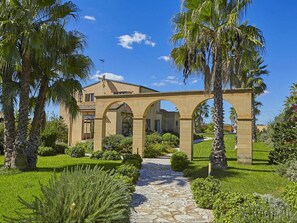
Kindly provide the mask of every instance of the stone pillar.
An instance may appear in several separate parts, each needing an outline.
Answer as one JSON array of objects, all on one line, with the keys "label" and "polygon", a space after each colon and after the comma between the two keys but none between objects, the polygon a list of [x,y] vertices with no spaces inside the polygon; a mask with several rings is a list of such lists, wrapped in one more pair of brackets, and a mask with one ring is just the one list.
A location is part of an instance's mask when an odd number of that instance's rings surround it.
[{"label": "stone pillar", "polygon": [[105,136],[106,130],[106,119],[104,118],[95,118],[94,123],[94,151],[99,151],[103,150],[103,140]]},{"label": "stone pillar", "polygon": [[180,151],[186,153],[189,159],[189,160],[193,160],[193,124],[192,117],[190,118],[180,118]]},{"label": "stone pillar", "polygon": [[238,118],[237,129],[237,141],[238,139],[237,147],[238,145],[237,154],[237,159],[238,163],[245,164],[252,164],[253,152],[252,154],[253,151],[252,146],[253,148],[252,139],[252,119],[248,118]]},{"label": "stone pillar", "polygon": [[133,154],[138,154],[142,157],[144,156],[145,138],[145,118],[135,118],[134,116],[133,121]]}]

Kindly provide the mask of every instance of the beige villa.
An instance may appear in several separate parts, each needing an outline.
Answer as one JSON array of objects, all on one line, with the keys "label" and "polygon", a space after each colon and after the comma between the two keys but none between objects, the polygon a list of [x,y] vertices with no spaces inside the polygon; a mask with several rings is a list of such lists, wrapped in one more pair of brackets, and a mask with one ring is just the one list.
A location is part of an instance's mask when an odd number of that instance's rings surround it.
[{"label": "beige villa", "polygon": [[[64,119],[68,127],[68,144],[71,146],[84,140],[90,140],[94,138],[94,125],[96,96],[113,95],[135,94],[156,92],[158,91],[143,86],[106,79],[84,87],[82,94],[76,96],[79,108],[79,115],[73,120],[72,120],[62,105],[60,105],[60,114]],[[105,135],[121,134],[127,136],[132,134],[133,116],[131,109],[125,102],[116,102],[109,107],[106,116],[106,131]],[[148,109],[146,117],[146,131],[156,131],[160,133],[167,132],[179,132],[179,112],[170,112],[160,108],[160,102],[156,102]]]}]

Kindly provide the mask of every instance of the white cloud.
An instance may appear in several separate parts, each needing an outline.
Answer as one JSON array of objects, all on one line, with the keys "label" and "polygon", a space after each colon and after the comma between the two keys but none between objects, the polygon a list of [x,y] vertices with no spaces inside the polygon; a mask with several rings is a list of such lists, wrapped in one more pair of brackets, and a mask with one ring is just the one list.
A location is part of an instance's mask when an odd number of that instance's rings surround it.
[{"label": "white cloud", "polygon": [[165,83],[163,82],[156,82],[151,85],[158,87],[165,86]]},{"label": "white cloud", "polygon": [[178,78],[175,76],[170,75],[169,77],[168,75],[166,79],[169,80],[174,80]]},{"label": "white cloud", "polygon": [[171,57],[167,56],[161,56],[157,59],[162,60],[163,60],[167,62],[171,60]]},{"label": "white cloud", "polygon": [[82,17],[87,20],[94,21],[96,21],[96,18],[93,16],[84,15],[86,16]]},{"label": "white cloud", "polygon": [[198,82],[198,81],[199,80],[195,79],[191,81],[191,84],[194,84]]},{"label": "white cloud", "polygon": [[132,45],[135,43],[140,44],[141,44],[143,41],[145,45],[149,45],[153,47],[157,44],[156,43],[152,41],[151,42],[151,38],[145,34],[140,33],[135,31],[132,35],[123,35],[119,37],[116,37],[120,40],[119,41],[118,45],[122,46],[124,48],[129,49],[133,49]]},{"label": "white cloud", "polygon": [[264,94],[269,94],[270,93],[267,89],[266,91],[265,89]]},{"label": "white cloud", "polygon": [[111,73],[101,73],[98,71],[97,70],[96,74],[93,75],[89,78],[91,79],[95,80],[93,79],[103,78],[104,75],[105,77],[105,79],[119,81],[123,81],[124,79],[125,78],[121,75],[119,75]]},{"label": "white cloud", "polygon": [[170,75],[166,77],[166,79],[159,81],[161,82],[156,82],[151,85],[158,87],[165,86],[169,84],[180,85],[184,84],[183,83],[179,81],[177,77],[172,75]]}]

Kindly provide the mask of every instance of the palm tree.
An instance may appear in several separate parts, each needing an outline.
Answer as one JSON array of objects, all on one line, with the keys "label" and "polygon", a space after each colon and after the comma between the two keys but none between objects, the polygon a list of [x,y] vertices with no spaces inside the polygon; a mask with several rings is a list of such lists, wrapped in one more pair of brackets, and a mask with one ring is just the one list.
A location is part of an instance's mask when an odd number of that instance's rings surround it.
[{"label": "palm tree", "polygon": [[[43,114],[46,101],[58,102],[65,105],[72,117],[75,117],[79,109],[75,97],[76,94],[83,90],[79,80],[88,78],[89,68],[92,63],[90,59],[79,53],[83,50],[84,43],[84,39],[83,35],[77,32],[66,32],[62,26],[55,26],[46,30],[48,40],[48,44],[44,50],[44,57],[40,59],[39,63],[43,65],[36,64],[36,71],[41,79],[36,80],[38,88],[38,95],[36,99],[34,114],[31,126],[27,151],[27,156],[28,168],[32,169],[36,168],[37,157],[41,128],[41,119]],[[60,28],[59,37],[65,39],[63,46],[55,41],[56,33]]]},{"label": "palm tree", "polygon": [[[28,118],[29,114],[29,107],[30,85],[34,71],[33,62],[38,60],[44,52],[45,42],[46,38],[41,31],[55,24],[64,24],[67,17],[75,17],[75,15],[77,8],[73,3],[69,2],[62,3],[58,0],[45,0],[41,1],[37,0],[29,0],[27,1],[16,0],[12,1],[2,1],[0,9],[1,19],[0,25],[1,33],[1,51],[4,58],[7,62],[11,58],[13,58],[20,69],[18,70],[20,83],[19,104],[19,111],[18,124],[14,144],[14,152],[17,156],[25,157],[27,146],[27,131],[29,122]],[[8,166],[20,168],[26,168],[28,164],[26,159],[15,159],[14,164],[9,164]],[[63,41],[57,34],[56,41],[58,42]]]},{"label": "palm tree", "polygon": [[185,10],[174,17],[174,23],[176,27],[176,32],[172,37],[172,41],[178,46],[172,50],[171,55],[178,69],[183,70],[183,74],[185,79],[193,73],[203,74],[204,78],[204,87],[207,92],[213,91],[214,97],[214,139],[212,149],[211,161],[214,168],[227,168],[227,162],[225,152],[223,125],[223,100],[222,95],[223,81],[223,77],[227,75],[230,68],[228,61],[242,44],[256,45],[261,47],[263,44],[263,39],[260,31],[254,26],[247,25],[247,22],[239,24],[239,18],[249,4],[251,0],[184,0],[183,5]]},{"label": "palm tree", "polygon": [[203,123],[203,118],[208,118],[209,116],[209,106],[206,101],[204,102],[203,102],[198,106],[197,107],[194,112],[194,128],[197,134],[201,129],[201,127]]},{"label": "palm tree", "polygon": [[231,107],[230,109],[230,113],[229,117],[231,121],[231,123],[233,126],[235,133],[237,130],[237,115],[236,111],[234,107]]}]

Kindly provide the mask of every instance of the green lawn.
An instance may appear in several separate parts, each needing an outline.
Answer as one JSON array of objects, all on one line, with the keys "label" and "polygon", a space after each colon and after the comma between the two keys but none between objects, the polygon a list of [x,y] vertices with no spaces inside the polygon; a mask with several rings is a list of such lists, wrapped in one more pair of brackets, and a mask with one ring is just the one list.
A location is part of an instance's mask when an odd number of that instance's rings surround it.
[{"label": "green lawn", "polygon": [[[281,177],[275,172],[276,166],[268,164],[268,152],[272,149],[262,142],[254,143],[253,150],[253,165],[246,165],[238,164],[236,158],[238,153],[234,150],[235,140],[235,135],[225,135],[225,139],[226,153],[228,161],[228,169],[224,170],[214,170],[212,175],[220,180],[221,184],[221,189],[225,191],[247,193],[251,193],[270,194],[279,197],[283,191],[285,186],[291,182]],[[203,177],[207,177],[208,169],[209,157],[211,150],[212,141],[207,141],[194,145],[194,160],[190,166],[190,168],[197,170],[192,176],[192,178]]]},{"label": "green lawn", "polygon": [[[66,155],[58,155],[60,156],[48,157],[38,157],[38,169],[35,171],[25,172],[13,171],[15,172],[0,171],[0,192],[1,196],[0,203],[0,222],[2,222],[2,216],[7,215],[11,216],[11,213],[15,210],[21,207],[17,200],[19,195],[20,196],[27,201],[31,200],[33,195],[38,195],[40,191],[39,187],[39,183],[46,184],[54,172],[60,173],[65,168],[71,167],[79,165],[100,165],[106,169],[110,169],[120,165],[120,161],[105,161],[93,160],[89,158],[72,158]],[[0,168],[3,163],[3,156],[0,156]]]}]

